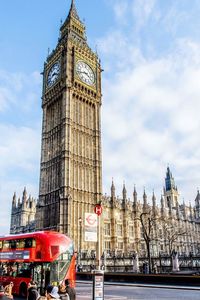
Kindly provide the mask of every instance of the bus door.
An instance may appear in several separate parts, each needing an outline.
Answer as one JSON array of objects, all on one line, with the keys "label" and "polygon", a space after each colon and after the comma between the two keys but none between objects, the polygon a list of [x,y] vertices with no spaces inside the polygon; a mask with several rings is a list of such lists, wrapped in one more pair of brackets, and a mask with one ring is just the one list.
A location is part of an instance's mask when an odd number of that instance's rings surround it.
[{"label": "bus door", "polygon": [[45,295],[44,294],[47,287],[50,283],[50,271],[49,264],[47,263],[39,263],[41,264],[37,264],[34,266],[33,277],[35,282],[37,282],[37,287],[41,295]]}]

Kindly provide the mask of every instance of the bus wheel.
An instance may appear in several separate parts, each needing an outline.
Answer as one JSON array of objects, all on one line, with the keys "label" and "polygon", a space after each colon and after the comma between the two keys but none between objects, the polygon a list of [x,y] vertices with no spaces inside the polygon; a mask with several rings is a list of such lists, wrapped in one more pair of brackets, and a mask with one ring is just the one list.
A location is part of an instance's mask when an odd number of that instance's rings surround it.
[{"label": "bus wheel", "polygon": [[20,291],[19,289],[20,292],[19,293],[21,297],[27,297],[27,287],[26,283],[22,283],[20,286]]}]

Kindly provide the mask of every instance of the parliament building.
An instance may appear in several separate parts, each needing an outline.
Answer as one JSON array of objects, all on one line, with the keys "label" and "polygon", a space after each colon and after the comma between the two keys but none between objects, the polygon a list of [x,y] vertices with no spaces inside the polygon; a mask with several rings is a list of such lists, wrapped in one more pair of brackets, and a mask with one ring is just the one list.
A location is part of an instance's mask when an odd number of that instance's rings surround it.
[{"label": "parliament building", "polygon": [[163,194],[158,201],[154,193],[148,199],[145,190],[141,198],[137,195],[136,187],[134,187],[133,198],[128,200],[125,184],[122,190],[122,196],[118,197],[115,193],[115,185],[112,181],[110,196],[103,196],[102,189],[102,159],[101,136],[101,109],[102,101],[101,78],[102,70],[99,57],[88,45],[85,26],[78,14],[73,0],[66,21],[61,25],[59,38],[56,48],[48,56],[44,64],[43,77],[42,105],[43,113],[39,196],[37,201],[28,195],[25,188],[21,200],[14,193],[12,205],[10,234],[14,233],[43,230],[55,230],[66,234],[72,238],[76,249],[81,252],[96,251],[96,242],[85,241],[84,228],[85,213],[94,213],[94,206],[101,202],[103,209],[103,213],[100,218],[101,226],[101,253],[116,251],[123,253],[136,252],[140,255],[146,255],[146,245],[144,239],[145,226],[142,226],[142,216],[152,221],[152,228],[149,236],[151,240],[150,246],[152,254],[169,253],[173,250],[183,253],[198,253],[200,249],[200,195],[198,190],[194,207],[188,206],[184,203],[180,203],[178,190],[169,167],[167,169]]}]

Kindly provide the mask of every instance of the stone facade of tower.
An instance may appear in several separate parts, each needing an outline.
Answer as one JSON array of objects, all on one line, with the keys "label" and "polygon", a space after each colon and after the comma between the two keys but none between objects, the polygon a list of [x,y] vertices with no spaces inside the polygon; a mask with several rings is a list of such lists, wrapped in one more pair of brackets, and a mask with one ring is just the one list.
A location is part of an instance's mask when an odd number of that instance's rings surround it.
[{"label": "stone facade of tower", "polygon": [[15,192],[13,198],[12,202],[11,215],[10,234],[18,233],[27,232],[33,231],[35,228],[35,224],[36,204],[36,200],[30,196],[28,198],[26,188],[24,188],[22,199],[22,202],[21,199],[16,197],[16,193]]},{"label": "stone facade of tower", "polygon": [[[69,13],[65,21],[60,28],[60,37],[57,45],[55,49],[48,57],[44,65],[42,105],[43,113],[42,140],[40,179],[39,200],[37,205],[36,222],[36,230],[55,230],[68,234],[74,241],[76,247],[80,238],[80,230],[78,230],[78,219],[84,220],[84,212],[92,213],[94,209],[94,205],[100,201],[102,196],[101,128],[101,67],[97,54],[93,52],[87,44],[85,27],[78,15],[74,2],[72,1]],[[95,249],[95,243],[91,243],[89,247]],[[81,244],[84,245],[84,239]]]}]

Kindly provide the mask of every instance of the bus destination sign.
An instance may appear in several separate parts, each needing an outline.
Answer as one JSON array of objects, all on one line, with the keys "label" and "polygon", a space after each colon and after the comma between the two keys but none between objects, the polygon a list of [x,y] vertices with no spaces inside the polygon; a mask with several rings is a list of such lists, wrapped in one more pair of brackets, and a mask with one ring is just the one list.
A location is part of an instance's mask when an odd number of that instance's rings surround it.
[{"label": "bus destination sign", "polygon": [[5,260],[10,260],[25,259],[29,259],[30,257],[30,251],[26,250],[19,250],[17,251],[10,251],[0,252],[0,259]]}]

